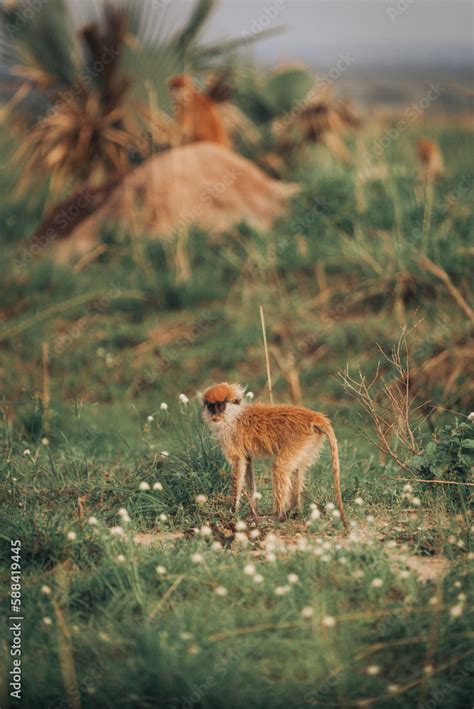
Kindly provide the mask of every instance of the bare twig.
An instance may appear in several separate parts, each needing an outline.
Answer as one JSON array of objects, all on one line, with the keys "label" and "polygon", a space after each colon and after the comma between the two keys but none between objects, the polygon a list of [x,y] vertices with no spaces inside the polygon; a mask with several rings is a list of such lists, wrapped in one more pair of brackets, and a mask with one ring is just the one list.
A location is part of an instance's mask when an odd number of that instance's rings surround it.
[{"label": "bare twig", "polygon": [[379,348],[394,375],[389,382],[386,382],[380,371],[380,365],[378,365],[373,379],[368,383],[361,370],[357,379],[351,376],[348,370],[340,374],[345,389],[350,396],[358,401],[372,421],[376,436],[375,441],[365,433],[363,435],[380,450],[382,454],[390,456],[402,470],[409,471],[408,460],[413,456],[420,455],[421,448],[416,439],[415,430],[419,428],[423,420],[422,406],[416,404],[410,392],[410,367],[407,340],[408,329],[404,327],[398,342],[392,349],[390,354]]}]

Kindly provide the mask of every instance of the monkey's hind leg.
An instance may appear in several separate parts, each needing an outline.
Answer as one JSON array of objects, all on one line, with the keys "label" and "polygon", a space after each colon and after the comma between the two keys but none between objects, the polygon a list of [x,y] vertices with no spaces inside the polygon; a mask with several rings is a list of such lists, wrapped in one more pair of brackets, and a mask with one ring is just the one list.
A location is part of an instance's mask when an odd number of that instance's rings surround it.
[{"label": "monkey's hind leg", "polygon": [[232,463],[232,503],[233,511],[237,514],[240,504],[240,500],[244,484],[246,472],[246,459],[236,457]]},{"label": "monkey's hind leg", "polygon": [[305,481],[305,476],[307,471],[318,457],[321,444],[319,440],[310,440],[303,449],[298,459],[298,466],[294,470],[292,474],[292,486],[289,506],[288,511],[299,511],[301,507],[301,497]]},{"label": "monkey's hind leg", "polygon": [[286,511],[288,507],[288,503],[291,486],[291,472],[294,466],[289,466],[287,461],[276,458],[273,465],[272,476],[273,500],[273,512],[279,521],[283,521],[286,517]]},{"label": "monkey's hind leg", "polygon": [[298,512],[301,507],[301,493],[303,488],[305,469],[300,466],[292,471],[291,476],[291,488],[287,510],[287,512]]}]

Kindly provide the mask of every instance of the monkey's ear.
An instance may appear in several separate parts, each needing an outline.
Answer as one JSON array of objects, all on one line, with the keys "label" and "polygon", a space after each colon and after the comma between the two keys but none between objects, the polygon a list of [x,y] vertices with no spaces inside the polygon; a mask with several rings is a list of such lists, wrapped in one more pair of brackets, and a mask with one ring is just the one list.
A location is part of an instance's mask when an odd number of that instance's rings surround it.
[{"label": "monkey's ear", "polygon": [[243,387],[242,386],[238,384],[234,384],[235,393],[236,395],[235,400],[239,399],[239,403],[242,398],[243,398],[248,387],[247,386]]}]

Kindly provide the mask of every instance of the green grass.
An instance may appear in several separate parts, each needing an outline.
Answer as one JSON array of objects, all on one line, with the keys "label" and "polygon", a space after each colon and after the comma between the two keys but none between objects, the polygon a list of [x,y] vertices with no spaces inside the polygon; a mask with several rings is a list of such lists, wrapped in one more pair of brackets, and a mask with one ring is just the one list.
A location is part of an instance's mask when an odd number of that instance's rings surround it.
[{"label": "green grass", "polygon": [[[473,187],[469,151],[473,135],[461,130],[436,128],[448,171],[429,196],[416,176],[412,149],[420,130],[412,126],[389,145],[381,163],[386,175],[360,186],[355,168],[336,165],[319,149],[293,170],[302,187],[287,216],[267,235],[241,225],[214,245],[200,230],[191,230],[186,247],[192,277],[182,283],[173,268],[173,249],[144,238],[145,271],[129,238],[107,233],[108,252],[81,273],[29,255],[26,239],[40,219],[44,197],[1,201],[3,259],[1,264],[3,328],[0,332],[2,429],[0,554],[4,618],[9,616],[10,539],[21,539],[23,622],[23,707],[57,707],[73,701],[77,685],[81,707],[301,707],[305,706],[468,707],[473,633],[469,607],[472,537],[467,488],[414,482],[408,498],[396,477],[417,476],[464,480],[473,433],[465,421],[472,405],[469,378],[471,324],[443,284],[419,264],[422,253],[443,268],[464,298],[469,301]],[[258,306],[265,308],[276,400],[289,401],[290,394],[283,361],[293,356],[304,392],[304,403],[331,415],[340,443],[343,494],[347,516],[354,524],[348,539],[326,505],[333,500],[328,451],[310,473],[301,518],[278,524],[266,516],[256,525],[243,505],[247,531],[238,530],[230,510],[228,468],[200,419],[194,392],[213,381],[235,378],[264,399],[266,378]],[[417,325],[409,337],[413,392],[428,418],[419,433],[424,453],[407,474],[388,461],[354,428],[371,435],[370,423],[343,389],[337,372],[348,366],[372,378],[379,363],[386,379],[392,375],[377,346],[390,351],[405,324]],[[263,512],[271,507],[270,471],[265,461],[256,467]],[[10,657],[2,652],[0,663],[0,704],[8,704]],[[48,347],[49,404],[44,403],[44,344]],[[0,173],[2,194],[14,185],[15,174]],[[370,128],[361,137],[369,147],[373,138]],[[119,509],[125,508],[131,520],[123,525]],[[180,392],[191,398],[186,406],[178,401]],[[243,572],[247,564],[255,565],[255,575]],[[109,532],[120,524],[123,537]],[[311,519],[315,504],[322,516]]]}]

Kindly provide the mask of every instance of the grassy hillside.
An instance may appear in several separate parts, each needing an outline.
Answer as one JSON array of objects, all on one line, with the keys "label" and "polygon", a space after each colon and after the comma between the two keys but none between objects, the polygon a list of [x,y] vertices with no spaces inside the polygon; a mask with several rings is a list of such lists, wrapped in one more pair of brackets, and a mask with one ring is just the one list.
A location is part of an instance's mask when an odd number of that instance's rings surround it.
[{"label": "grassy hillside", "polygon": [[[305,706],[468,707],[473,632],[468,611],[472,536],[468,485],[474,433],[467,417],[471,408],[472,322],[468,316],[473,197],[472,132],[414,124],[391,130],[370,123],[356,137],[354,167],[338,165],[320,148],[302,158],[289,177],[302,184],[287,216],[269,233],[259,233],[242,225],[217,241],[194,229],[184,242],[137,240],[104,232],[105,254],[82,270],[61,266],[35,253],[27,243],[44,210],[44,194],[14,197],[15,173],[8,168],[0,172],[2,243],[2,328],[0,335],[1,406],[2,410],[1,513],[2,605],[9,616],[11,539],[21,541],[23,624],[23,705],[30,707],[300,707]],[[347,538],[333,513],[328,451],[309,475],[303,518],[277,523],[268,517],[254,521],[245,506],[238,525],[229,510],[229,473],[220,453],[200,422],[195,390],[222,379],[237,380],[262,399],[268,399],[258,305],[265,309],[276,400],[290,402],[296,376],[306,404],[331,415],[340,442],[343,495],[352,530]],[[395,452],[406,460],[405,470],[377,449],[373,423],[359,400],[352,399],[340,373],[374,379],[374,399],[384,407],[383,383],[393,383],[396,372],[387,357],[407,326],[410,378],[417,456],[394,442]],[[446,177],[426,187],[416,172],[414,149],[417,137],[429,131],[438,140],[446,158]],[[261,510],[270,510],[270,470],[266,462],[257,466]],[[0,704],[8,705],[10,656],[0,659]],[[424,483],[421,479],[455,482],[451,485]]]}]

